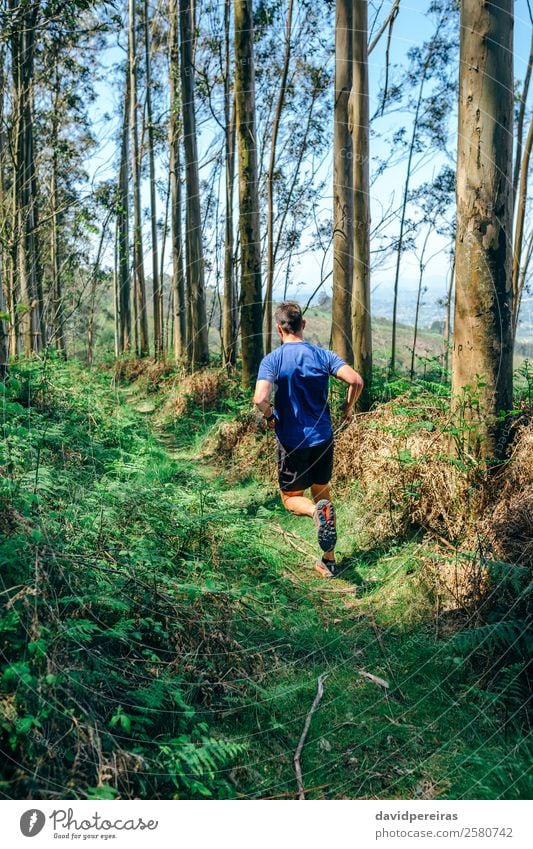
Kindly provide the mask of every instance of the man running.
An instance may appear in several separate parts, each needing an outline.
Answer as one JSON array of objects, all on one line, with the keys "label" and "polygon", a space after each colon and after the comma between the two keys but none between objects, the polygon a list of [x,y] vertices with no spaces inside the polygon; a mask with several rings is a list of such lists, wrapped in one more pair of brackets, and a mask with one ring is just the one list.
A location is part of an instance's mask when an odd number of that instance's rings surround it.
[{"label": "man running", "polygon": [[[283,504],[293,514],[313,517],[318,531],[318,543],[324,553],[316,568],[323,577],[332,578],[335,573],[336,520],[334,506],[331,502],[329,485],[333,466],[333,436],[328,400],[328,376],[332,375],[348,384],[349,388],[343,411],[345,419],[351,417],[354,405],[363,390],[363,379],[335,353],[305,342],[302,335],[306,325],[300,306],[294,302],[284,302],[276,309],[275,318],[282,345],[262,359],[260,367],[253,401],[265,417],[270,428],[275,429],[277,441],[278,478]],[[310,487],[313,501],[304,496],[304,491]],[[270,401],[273,386],[275,390],[274,406]]]}]

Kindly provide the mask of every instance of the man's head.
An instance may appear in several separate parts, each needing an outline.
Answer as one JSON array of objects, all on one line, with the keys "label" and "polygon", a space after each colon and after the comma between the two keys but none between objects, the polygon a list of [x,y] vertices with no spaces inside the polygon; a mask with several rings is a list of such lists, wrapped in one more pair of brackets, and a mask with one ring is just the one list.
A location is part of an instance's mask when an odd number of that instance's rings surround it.
[{"label": "man's head", "polygon": [[291,301],[286,301],[279,305],[275,312],[274,317],[279,334],[282,339],[286,336],[301,336],[306,323],[303,317],[301,308],[298,303]]}]

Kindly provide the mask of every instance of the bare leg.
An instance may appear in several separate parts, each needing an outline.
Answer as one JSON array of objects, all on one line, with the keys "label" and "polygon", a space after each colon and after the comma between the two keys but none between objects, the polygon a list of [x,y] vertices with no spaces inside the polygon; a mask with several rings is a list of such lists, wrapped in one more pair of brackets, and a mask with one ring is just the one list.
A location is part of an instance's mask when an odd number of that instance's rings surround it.
[{"label": "bare leg", "polygon": [[287,492],[281,491],[281,498],[285,508],[296,515],[313,517],[315,506],[309,498],[303,496],[304,490],[297,490],[299,491]]}]

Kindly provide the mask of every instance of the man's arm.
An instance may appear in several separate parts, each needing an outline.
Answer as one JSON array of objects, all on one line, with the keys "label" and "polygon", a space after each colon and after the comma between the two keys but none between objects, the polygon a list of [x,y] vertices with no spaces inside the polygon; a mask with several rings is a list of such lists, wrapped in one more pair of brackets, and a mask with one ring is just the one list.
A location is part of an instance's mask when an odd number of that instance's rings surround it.
[{"label": "man's arm", "polygon": [[343,412],[344,419],[349,419],[354,406],[363,391],[364,383],[362,377],[353,369],[349,365],[345,364],[337,370],[335,377],[348,384],[349,387],[347,399],[344,405]]},{"label": "man's arm", "polygon": [[[267,417],[273,413],[273,408],[270,401],[273,385],[269,380],[257,380],[253,402],[264,416]],[[275,420],[273,419],[267,423],[272,430],[275,426]]]}]

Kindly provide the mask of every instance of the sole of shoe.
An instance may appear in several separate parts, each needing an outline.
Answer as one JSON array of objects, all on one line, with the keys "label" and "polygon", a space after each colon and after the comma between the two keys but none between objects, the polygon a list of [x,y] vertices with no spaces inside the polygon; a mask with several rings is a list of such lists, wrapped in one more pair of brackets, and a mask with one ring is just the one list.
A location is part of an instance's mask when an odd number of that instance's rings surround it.
[{"label": "sole of shoe", "polygon": [[321,549],[325,552],[331,551],[335,546],[337,538],[335,525],[336,519],[334,504],[324,499],[318,502],[315,509],[315,523],[317,527],[318,539],[318,543]]}]

